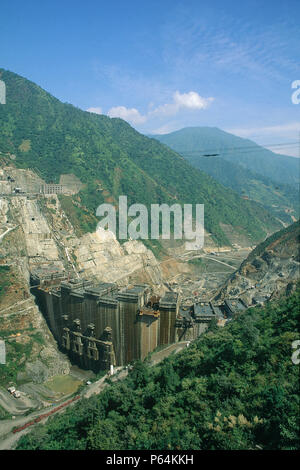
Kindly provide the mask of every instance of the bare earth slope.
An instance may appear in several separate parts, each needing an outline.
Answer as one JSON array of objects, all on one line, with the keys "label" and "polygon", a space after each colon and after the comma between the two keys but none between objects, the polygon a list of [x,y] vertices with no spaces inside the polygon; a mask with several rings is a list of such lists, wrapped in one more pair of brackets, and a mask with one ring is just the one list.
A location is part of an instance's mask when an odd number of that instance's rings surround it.
[{"label": "bare earth slope", "polygon": [[299,263],[300,259],[299,255],[300,225],[298,221],[287,228],[277,232],[267,239],[253,250],[242,264],[238,270],[234,272],[217,293],[215,299],[223,299],[226,297],[241,297],[248,305],[260,303],[270,298],[278,297],[282,294],[288,294],[293,291],[299,278]]}]

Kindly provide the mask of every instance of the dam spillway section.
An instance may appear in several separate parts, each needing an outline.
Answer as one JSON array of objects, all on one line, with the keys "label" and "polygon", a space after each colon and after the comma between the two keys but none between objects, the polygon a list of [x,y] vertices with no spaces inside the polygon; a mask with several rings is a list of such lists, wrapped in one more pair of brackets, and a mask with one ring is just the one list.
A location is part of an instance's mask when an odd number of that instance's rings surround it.
[{"label": "dam spillway section", "polygon": [[188,341],[196,338],[206,330],[213,319],[221,326],[231,316],[234,303],[214,306],[210,303],[195,304],[187,307],[181,305],[179,293],[168,291],[161,297],[157,296],[149,285],[143,284],[120,288],[114,283],[100,282],[94,283],[90,280],[68,279],[66,273],[47,268],[37,268],[31,275],[32,292],[60,349],[67,354],[72,362],[82,368],[96,371],[109,370],[110,365],[123,366],[135,360],[142,359],[157,348],[184,340]]}]

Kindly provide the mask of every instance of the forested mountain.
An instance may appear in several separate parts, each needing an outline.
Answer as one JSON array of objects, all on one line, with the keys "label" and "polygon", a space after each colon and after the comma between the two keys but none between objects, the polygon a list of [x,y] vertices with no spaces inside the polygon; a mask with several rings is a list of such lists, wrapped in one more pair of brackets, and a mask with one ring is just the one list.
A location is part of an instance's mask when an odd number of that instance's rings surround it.
[{"label": "forested mountain", "polygon": [[110,385],[98,396],[83,400],[63,414],[50,419],[46,425],[37,427],[29,434],[20,439],[17,449],[81,449],[118,450],[122,449],[175,450],[199,449],[203,450],[290,449],[299,449],[299,365],[292,361],[292,343],[299,338],[299,289],[295,294],[276,302],[270,302],[264,307],[251,308],[240,314],[224,328],[213,327],[182,352],[165,359],[160,365],[149,367],[146,363],[137,362],[127,378],[121,382]]},{"label": "forested mountain", "polygon": [[298,184],[300,179],[299,168],[299,160],[295,158],[275,153],[263,147],[248,139],[241,138],[214,127],[189,127],[168,134],[151,136],[159,140],[181,154],[192,156],[197,156],[205,154],[215,154],[235,164],[237,163],[241,166],[276,182],[283,184]]},{"label": "forested mountain", "polygon": [[291,216],[299,218],[299,174],[300,168],[298,159],[279,155],[274,153],[259,146],[252,141],[240,138],[215,128],[186,128],[169,134],[153,136],[158,140],[183,155],[192,166],[203,171],[211,176],[223,185],[232,189],[244,197],[261,203],[275,215],[286,221],[291,222]]},{"label": "forested mountain", "polygon": [[205,205],[205,227],[218,243],[229,243],[219,223],[229,224],[237,230],[241,230],[254,240],[262,239],[268,232],[272,232],[280,227],[277,221],[260,205],[243,199],[233,191],[226,188],[204,173],[191,167],[185,159],[156,140],[141,135],[123,120],[85,112],[69,104],[64,104],[33,83],[9,71],[1,70],[2,75],[1,79],[5,82],[7,91],[6,105],[0,106],[0,162],[15,165],[20,168],[33,168],[48,182],[58,182],[60,174],[73,173],[86,185],[78,197],[63,201],[65,210],[76,213],[84,231],[94,229],[96,222],[88,224],[78,209],[78,202],[94,215],[98,205],[105,201],[117,204],[119,195],[127,195],[129,204],[136,202],[148,205],[152,203],[165,203],[170,204],[175,202]]},{"label": "forested mountain", "polygon": [[230,188],[237,192],[245,198],[248,198],[264,205],[268,210],[281,219],[287,222],[291,222],[291,215],[297,219],[299,216],[299,192],[295,186],[276,183],[269,178],[253,172],[236,163],[233,163],[220,157],[216,157],[210,158],[193,155],[185,156],[190,164],[208,174],[225,186]]}]

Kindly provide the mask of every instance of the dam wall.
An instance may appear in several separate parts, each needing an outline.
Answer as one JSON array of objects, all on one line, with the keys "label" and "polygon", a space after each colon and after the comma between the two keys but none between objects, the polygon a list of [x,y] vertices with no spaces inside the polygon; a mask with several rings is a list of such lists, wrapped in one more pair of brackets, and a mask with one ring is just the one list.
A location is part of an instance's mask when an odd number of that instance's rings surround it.
[{"label": "dam wall", "polygon": [[137,285],[121,290],[114,283],[99,283],[96,287],[87,281],[73,280],[71,281],[60,281],[58,286],[47,286],[43,283],[35,288],[36,299],[60,348],[69,355],[70,359],[81,367],[95,370],[108,369],[111,364],[119,366],[128,364],[134,360],[143,359],[151,352],[162,344],[168,344],[175,340],[175,331],[174,327],[179,300],[177,294],[170,305],[162,300],[163,325],[160,325],[160,315],[158,297],[153,296],[150,287],[146,285]]},{"label": "dam wall", "polygon": [[[114,283],[99,283],[95,285],[90,281],[78,280],[61,280],[58,276],[56,287],[52,276],[49,280],[34,286],[34,292],[39,306],[61,350],[68,354],[71,360],[79,366],[96,371],[103,369],[109,369],[111,364],[119,366],[124,366],[135,360],[142,360],[159,346],[164,346],[180,341],[190,341],[195,339],[207,330],[213,319],[216,325],[222,326],[234,316],[234,307],[239,311],[247,306],[238,301],[233,302],[227,301],[222,306],[214,306],[210,303],[198,303],[191,306],[181,306],[179,294],[170,290],[161,298],[153,294],[152,290],[149,286],[144,284],[131,286],[121,289]],[[33,282],[38,282],[36,276]]]}]

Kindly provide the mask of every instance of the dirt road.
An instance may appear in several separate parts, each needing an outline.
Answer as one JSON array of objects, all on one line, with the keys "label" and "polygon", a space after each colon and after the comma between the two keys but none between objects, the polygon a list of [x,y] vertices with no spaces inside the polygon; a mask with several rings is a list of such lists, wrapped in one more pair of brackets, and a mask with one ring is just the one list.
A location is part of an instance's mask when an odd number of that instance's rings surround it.
[{"label": "dirt road", "polygon": [[[31,431],[33,427],[30,427],[22,431],[15,434],[12,433],[12,429],[17,426],[21,426],[25,424],[43,413],[51,410],[51,406],[40,410],[33,412],[27,416],[25,416],[12,420],[4,420],[0,421],[0,450],[7,450],[15,448],[16,445],[21,436]],[[176,343],[169,346],[162,350],[152,354],[151,361],[151,365],[155,365],[171,354],[179,352],[187,346],[187,340],[182,342]],[[106,374],[105,376],[88,386],[81,394],[82,398],[88,398],[95,394],[100,394],[107,385],[105,381],[108,377]],[[128,374],[128,369],[121,367],[115,368],[115,374],[110,378],[113,381],[123,380]],[[71,404],[59,411],[58,413],[62,412],[69,406],[75,405],[72,402]],[[43,424],[47,421],[47,417],[43,422]],[[62,403],[55,403],[56,406]]]}]

